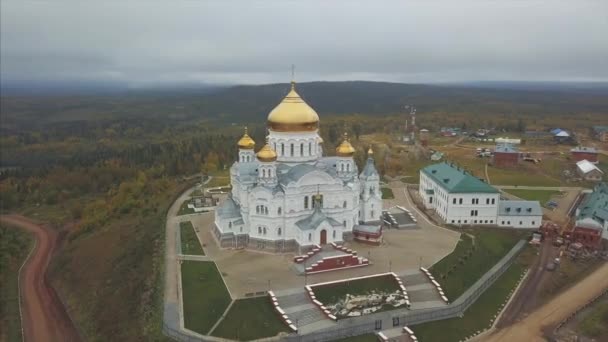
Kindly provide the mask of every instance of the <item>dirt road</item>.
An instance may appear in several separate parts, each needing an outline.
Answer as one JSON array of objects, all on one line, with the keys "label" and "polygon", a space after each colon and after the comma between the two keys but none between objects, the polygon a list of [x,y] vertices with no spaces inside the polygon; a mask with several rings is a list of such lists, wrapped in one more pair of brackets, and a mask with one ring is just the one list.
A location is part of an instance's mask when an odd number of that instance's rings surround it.
[{"label": "dirt road", "polygon": [[547,238],[539,248],[539,255],[533,265],[531,266],[530,273],[513,299],[497,323],[496,327],[500,329],[512,325],[526,315],[532,309],[537,305],[537,297],[539,292],[539,287],[548,275],[545,267],[550,261],[556,257],[558,251],[551,243],[551,239]]},{"label": "dirt road", "polygon": [[77,341],[81,340],[75,328],[56,293],[49,283],[46,274],[49,263],[57,243],[57,232],[49,228],[18,215],[2,215],[0,219],[3,223],[23,229],[32,233],[36,240],[36,244],[30,256],[22,270],[20,280],[22,304],[22,322],[24,333],[25,342],[50,341]]},{"label": "dirt road", "polygon": [[523,320],[507,328],[498,331],[488,336],[484,337],[483,341],[499,342],[522,341],[547,341],[543,336],[543,330],[558,323],[581,306],[598,295],[608,287],[608,263],[605,263],[596,271],[575,285],[535,311]]}]

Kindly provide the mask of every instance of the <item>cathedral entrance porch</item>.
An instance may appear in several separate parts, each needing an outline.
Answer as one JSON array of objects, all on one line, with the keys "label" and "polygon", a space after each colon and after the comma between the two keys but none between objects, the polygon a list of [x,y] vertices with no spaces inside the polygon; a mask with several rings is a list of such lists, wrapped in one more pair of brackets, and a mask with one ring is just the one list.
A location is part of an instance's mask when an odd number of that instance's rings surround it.
[{"label": "cathedral entrance porch", "polygon": [[324,245],[327,244],[327,230],[324,229],[320,231],[320,245]]}]

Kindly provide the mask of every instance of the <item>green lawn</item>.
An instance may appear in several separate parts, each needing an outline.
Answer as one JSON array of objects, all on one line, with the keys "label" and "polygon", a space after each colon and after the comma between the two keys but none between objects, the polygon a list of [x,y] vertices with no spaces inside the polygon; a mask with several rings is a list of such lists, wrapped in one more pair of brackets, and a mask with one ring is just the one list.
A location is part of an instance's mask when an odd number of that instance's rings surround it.
[{"label": "green lawn", "polygon": [[230,303],[231,299],[215,263],[211,262],[191,261],[183,261],[181,266],[182,278],[183,303],[184,321],[185,327],[201,334],[206,335],[221,316]]},{"label": "green lawn", "polygon": [[559,191],[551,190],[536,190],[514,189],[509,189],[505,191],[520,198],[526,200],[530,200],[534,201],[535,200],[539,201],[542,206],[549,201],[551,197],[555,195],[559,195],[560,193]]},{"label": "green lawn", "polygon": [[590,337],[595,338],[602,336],[608,336],[608,302],[604,301],[597,304],[595,306],[584,318],[578,325],[577,327],[580,332],[586,336]]},{"label": "green lawn", "polygon": [[187,255],[205,255],[204,251],[197,237],[192,224],[189,220],[186,222],[180,222],[181,246],[182,254]]},{"label": "green lawn", "polygon": [[360,279],[333,284],[318,286],[314,286],[313,290],[317,299],[324,304],[330,304],[335,303],[346,296],[346,294],[357,295],[361,295],[373,292],[394,292],[400,289],[393,276],[390,275],[382,276]]},{"label": "green lawn", "polygon": [[463,230],[475,237],[474,245],[470,238],[462,235],[460,240],[454,252],[445,257],[429,269],[441,285],[448,298],[453,301],[463,293],[486,272],[500,260],[526,233],[503,229],[467,229]]},{"label": "green lawn", "polygon": [[382,199],[394,199],[394,195],[392,189],[390,188],[382,187],[381,189],[382,195]]},{"label": "green lawn", "polygon": [[191,214],[195,213],[194,209],[188,208],[188,205],[190,201],[190,199],[188,199],[184,201],[180,207],[180,208],[177,214],[178,216],[180,215],[184,215]]},{"label": "green lawn", "polygon": [[19,229],[13,228],[0,227],[0,329],[0,338],[9,342],[13,342],[22,341],[19,308],[18,283],[18,271],[29,252],[32,247],[33,240],[29,234]]},{"label": "green lawn", "polygon": [[523,172],[520,170],[509,170],[491,167],[488,167],[488,172],[491,183],[496,185],[539,186],[546,186],[548,187],[561,185],[559,180],[542,174],[533,174],[529,172]]},{"label": "green lawn", "polygon": [[236,300],[226,316],[213,332],[213,336],[244,341],[274,336],[282,332],[289,332],[290,330],[284,322],[279,318],[279,314],[275,310],[268,296],[263,297],[249,298]]},{"label": "green lawn", "polygon": [[437,342],[448,341],[450,342],[463,340],[477,331],[481,331],[490,325],[490,320],[498,311],[501,305],[508,297],[510,292],[517,284],[526,267],[521,262],[515,262],[494,284],[483,293],[480,297],[465,313],[464,318],[453,318],[439,321],[420,324],[410,327],[420,341],[430,341]]}]

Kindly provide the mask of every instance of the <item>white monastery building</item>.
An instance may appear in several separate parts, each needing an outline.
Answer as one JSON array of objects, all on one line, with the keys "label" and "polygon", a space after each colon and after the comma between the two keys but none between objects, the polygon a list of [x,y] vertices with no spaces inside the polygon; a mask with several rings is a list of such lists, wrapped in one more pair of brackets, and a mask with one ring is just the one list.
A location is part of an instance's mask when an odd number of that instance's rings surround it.
[{"label": "white monastery building", "polygon": [[434,210],[447,224],[460,225],[495,225],[503,227],[524,228],[537,228],[541,226],[542,216],[542,210],[538,201],[521,201],[501,200],[500,191],[455,165],[445,162],[428,166],[420,170],[419,193],[426,208]]},{"label": "white monastery building", "polygon": [[276,252],[307,251],[317,244],[340,243],[352,237],[353,230],[360,226],[380,226],[380,217],[382,213],[382,204],[378,173],[373,162],[371,148],[366,165],[360,174],[353,158],[355,151],[346,134],[336,150],[336,156],[323,157],[323,141],[319,134],[319,115],[298,95],[293,81],[288,95],[269,113],[267,120],[268,135],[264,146],[256,153],[254,141],[246,132],[238,142],[238,159],[230,169],[232,192],[215,212],[214,234],[221,247],[246,248]]}]

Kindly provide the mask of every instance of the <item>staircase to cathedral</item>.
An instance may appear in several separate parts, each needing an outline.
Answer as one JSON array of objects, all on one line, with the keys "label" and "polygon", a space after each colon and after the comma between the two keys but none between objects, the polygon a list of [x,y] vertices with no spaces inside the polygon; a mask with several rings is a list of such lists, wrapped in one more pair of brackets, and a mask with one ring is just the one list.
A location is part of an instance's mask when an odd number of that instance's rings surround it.
[{"label": "staircase to cathedral", "polygon": [[275,292],[276,297],[281,307],[290,318],[290,320],[297,326],[299,333],[307,333],[335,325],[333,321],[329,319],[322,313],[318,307],[313,304],[303,288],[301,288]]}]

